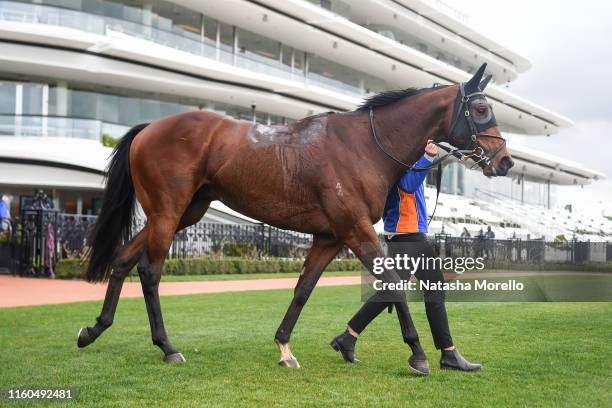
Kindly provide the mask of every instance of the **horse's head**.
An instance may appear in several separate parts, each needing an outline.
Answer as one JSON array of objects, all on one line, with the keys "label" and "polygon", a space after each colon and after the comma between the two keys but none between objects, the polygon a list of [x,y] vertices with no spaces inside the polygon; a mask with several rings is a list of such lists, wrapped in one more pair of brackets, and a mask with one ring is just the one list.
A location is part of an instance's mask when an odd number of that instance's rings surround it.
[{"label": "horse's head", "polygon": [[477,71],[471,79],[467,82],[456,85],[458,89],[447,141],[452,145],[465,151],[465,157],[471,158],[482,170],[485,176],[505,176],[514,163],[506,147],[506,141],[502,137],[491,106],[483,92],[491,78],[491,74],[482,79],[486,66],[486,62]]}]

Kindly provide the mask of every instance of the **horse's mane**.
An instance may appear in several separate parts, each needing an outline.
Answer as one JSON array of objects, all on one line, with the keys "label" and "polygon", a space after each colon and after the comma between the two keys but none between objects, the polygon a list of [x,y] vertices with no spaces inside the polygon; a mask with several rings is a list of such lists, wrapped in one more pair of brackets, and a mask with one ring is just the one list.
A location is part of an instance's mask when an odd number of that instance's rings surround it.
[{"label": "horse's mane", "polygon": [[425,88],[414,88],[414,87],[398,90],[392,90],[380,92],[365,99],[363,103],[357,108],[358,111],[381,107],[394,103],[402,99],[431,91],[435,89],[446,87],[447,86],[434,85],[433,87]]}]

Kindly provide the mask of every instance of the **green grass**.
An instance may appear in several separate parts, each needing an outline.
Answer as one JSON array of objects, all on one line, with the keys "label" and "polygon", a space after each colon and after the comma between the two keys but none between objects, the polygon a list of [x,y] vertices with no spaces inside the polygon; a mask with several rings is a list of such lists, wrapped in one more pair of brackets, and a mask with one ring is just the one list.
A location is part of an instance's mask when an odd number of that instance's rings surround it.
[{"label": "green grass", "polygon": [[162,298],[166,324],[171,338],[188,360],[182,367],[162,364],[162,353],[152,344],[143,299],[125,299],[120,302],[114,326],[87,349],[76,349],[75,339],[79,326],[92,324],[102,302],[6,309],[0,309],[0,388],[36,386],[76,386],[78,406],[263,406],[308,406],[447,407],[571,406],[584,407],[610,406],[612,398],[612,303],[448,303],[449,315],[455,341],[467,358],[485,364],[482,373],[463,373],[442,371],[437,368],[438,354],[433,348],[422,304],[413,304],[412,312],[433,369],[429,378],[412,377],[405,366],[409,350],[401,341],[396,317],[385,313],[371,325],[358,342],[358,356],[365,362],[357,367],[348,365],[327,345],[331,338],[343,329],[347,320],[359,306],[359,286],[319,288],[313,294],[295,330],[292,350],[303,366],[298,371],[277,367],[278,354],[271,340],[291,297],[291,290],[214,294]]},{"label": "green grass", "polygon": [[[263,279],[271,279],[294,278],[300,277],[298,272],[284,272],[282,273],[263,273],[241,274],[228,274],[206,275],[162,275],[162,282],[203,281],[217,281],[240,280]],[[329,277],[332,276],[361,276],[360,271],[335,271],[327,272],[327,270],[323,276]],[[139,278],[137,274],[131,273],[126,279],[126,281],[133,282],[140,282]]]}]

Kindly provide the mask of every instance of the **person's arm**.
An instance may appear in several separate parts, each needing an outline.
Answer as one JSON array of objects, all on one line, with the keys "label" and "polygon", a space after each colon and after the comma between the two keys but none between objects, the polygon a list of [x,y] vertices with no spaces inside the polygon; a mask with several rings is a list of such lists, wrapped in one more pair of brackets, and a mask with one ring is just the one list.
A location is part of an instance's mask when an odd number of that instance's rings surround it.
[{"label": "person's arm", "polygon": [[[417,172],[408,170],[402,177],[398,183],[400,188],[405,192],[414,193],[423,182],[428,172],[429,171],[421,171]],[[425,150],[425,154],[415,163],[415,168],[423,168],[432,163],[438,153],[438,148],[436,144],[432,143],[432,140],[428,140]]]},{"label": "person's arm", "polygon": [[[398,184],[400,189],[408,193],[414,193],[423,182],[427,175],[428,171],[418,171],[407,170],[401,178]],[[422,168],[427,166],[427,165],[431,164],[432,160],[428,159],[427,155],[423,155],[415,164],[415,168]]]}]

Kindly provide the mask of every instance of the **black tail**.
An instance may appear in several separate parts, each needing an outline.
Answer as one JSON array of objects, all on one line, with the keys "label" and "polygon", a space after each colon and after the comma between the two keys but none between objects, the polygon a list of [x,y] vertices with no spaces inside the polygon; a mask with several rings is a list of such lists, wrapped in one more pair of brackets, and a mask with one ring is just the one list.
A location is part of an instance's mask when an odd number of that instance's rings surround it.
[{"label": "black tail", "polygon": [[85,274],[85,280],[92,282],[107,280],[111,271],[117,247],[130,239],[135,203],[135,193],[130,173],[129,156],[130,148],[133,140],[139,132],[143,130],[149,124],[141,124],[135,126],[128,131],[119,142],[112,153],[110,162],[106,171],[106,186],[101,210],[89,239],[89,244],[91,248],[88,268]]}]

